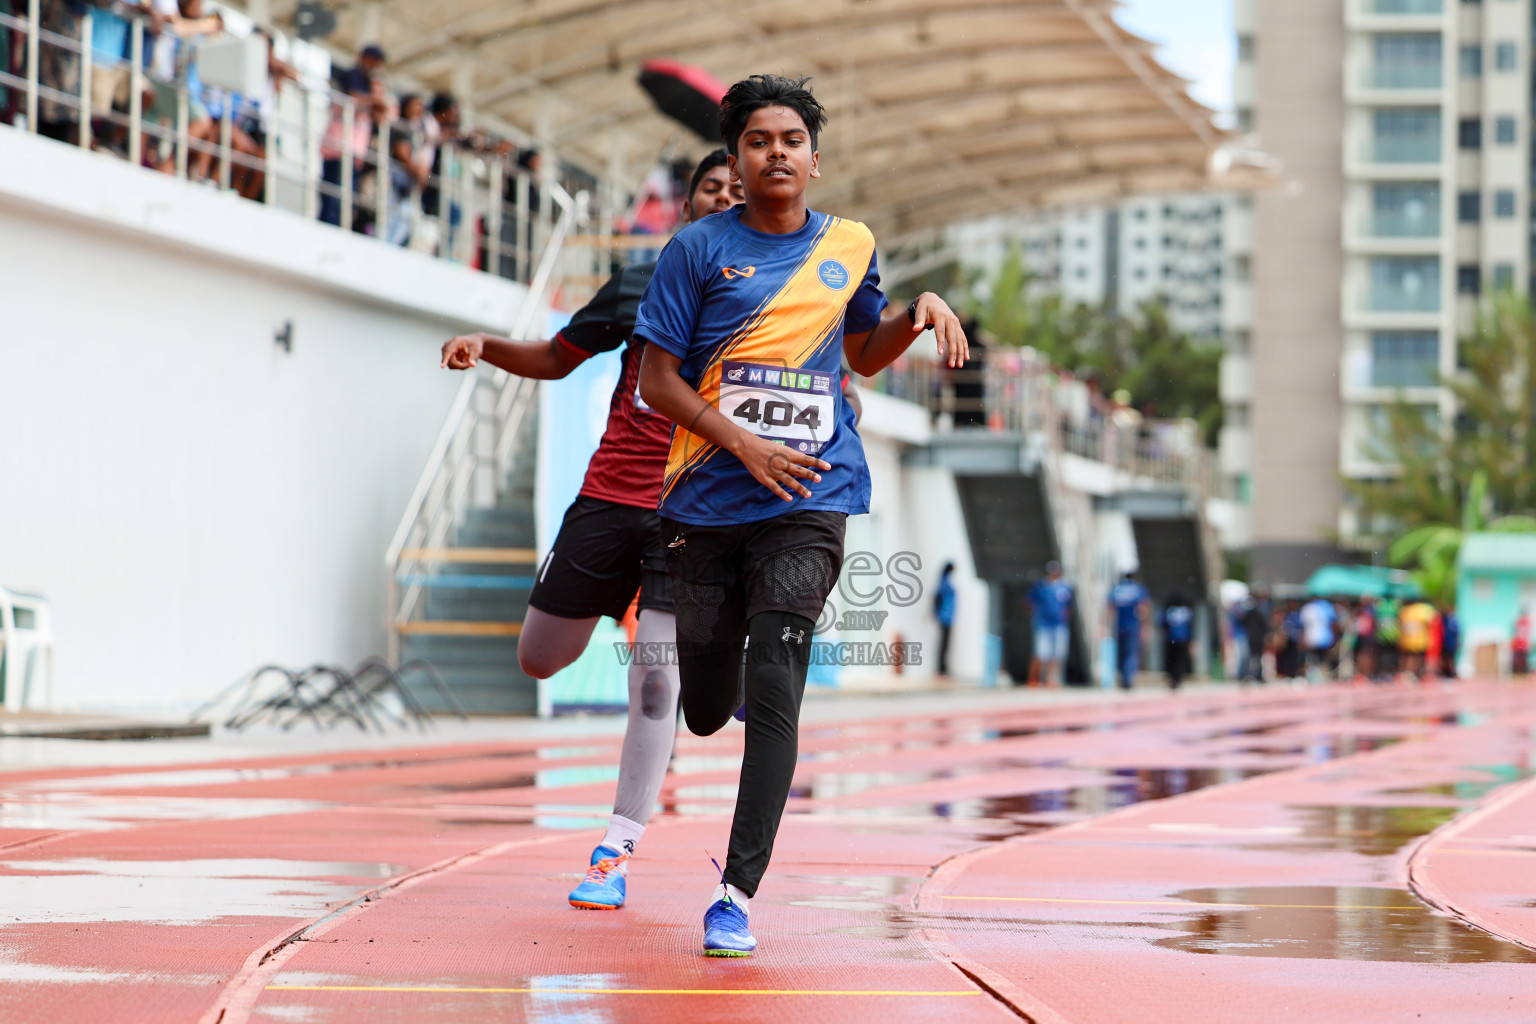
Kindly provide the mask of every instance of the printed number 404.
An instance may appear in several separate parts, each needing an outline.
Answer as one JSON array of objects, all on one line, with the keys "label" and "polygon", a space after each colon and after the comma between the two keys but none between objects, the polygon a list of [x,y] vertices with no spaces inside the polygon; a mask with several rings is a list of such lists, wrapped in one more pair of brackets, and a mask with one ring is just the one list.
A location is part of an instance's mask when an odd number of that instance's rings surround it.
[{"label": "printed number 404", "polygon": [[814,405],[807,406],[797,414],[792,403],[787,401],[771,400],[764,402],[757,398],[750,398],[735,409],[732,415],[752,424],[761,423],[765,426],[786,426],[797,424],[816,430],[820,428],[819,409]]}]

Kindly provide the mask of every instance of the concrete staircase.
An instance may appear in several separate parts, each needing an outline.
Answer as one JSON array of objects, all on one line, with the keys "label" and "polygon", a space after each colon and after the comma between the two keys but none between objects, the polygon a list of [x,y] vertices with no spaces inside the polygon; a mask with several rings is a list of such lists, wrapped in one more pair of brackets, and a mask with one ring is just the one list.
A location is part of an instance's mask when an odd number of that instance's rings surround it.
[{"label": "concrete staircase", "polygon": [[[402,662],[418,658],[432,663],[469,714],[534,715],[538,710],[538,686],[518,666],[517,645],[536,568],[534,494],[538,417],[530,417],[517,438],[513,467],[494,507],[469,509],[457,527],[453,547],[441,550],[431,561],[433,568],[420,582],[426,592],[424,618],[400,626]],[[424,687],[412,690],[430,710],[440,710],[441,699]]]}]

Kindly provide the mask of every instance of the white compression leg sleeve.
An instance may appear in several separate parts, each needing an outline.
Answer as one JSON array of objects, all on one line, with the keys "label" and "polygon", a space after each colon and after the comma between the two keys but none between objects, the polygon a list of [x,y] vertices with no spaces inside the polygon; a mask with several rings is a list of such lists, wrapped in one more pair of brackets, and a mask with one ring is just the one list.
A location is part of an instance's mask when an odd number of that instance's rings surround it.
[{"label": "white compression leg sleeve", "polygon": [[[628,679],[629,695],[628,723],[623,744],[614,814],[643,828],[651,816],[670,760],[676,735],[679,677],[674,658],[661,658],[674,663],[643,665],[638,658],[631,662]],[[653,650],[671,650],[676,640],[675,617],[670,613],[647,609],[640,612],[636,637],[637,645],[658,645]]]}]

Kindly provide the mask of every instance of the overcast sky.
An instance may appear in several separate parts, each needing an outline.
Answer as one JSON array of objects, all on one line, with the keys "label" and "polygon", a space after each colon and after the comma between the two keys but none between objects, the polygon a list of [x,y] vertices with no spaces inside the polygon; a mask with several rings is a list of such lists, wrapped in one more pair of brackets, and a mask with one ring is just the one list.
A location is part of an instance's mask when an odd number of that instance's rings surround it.
[{"label": "overcast sky", "polygon": [[1125,28],[1159,45],[1157,57],[1164,66],[1193,81],[1189,91],[1195,99],[1219,111],[1231,109],[1231,79],[1235,56],[1231,0],[1127,0],[1115,17]]}]

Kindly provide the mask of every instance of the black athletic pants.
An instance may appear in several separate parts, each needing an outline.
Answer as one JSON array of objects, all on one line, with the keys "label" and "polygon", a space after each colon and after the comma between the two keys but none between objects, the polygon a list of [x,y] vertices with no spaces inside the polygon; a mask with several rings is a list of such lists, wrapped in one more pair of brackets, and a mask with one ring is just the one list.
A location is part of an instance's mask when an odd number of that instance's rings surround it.
[{"label": "black athletic pants", "polygon": [[662,537],[675,597],[682,710],[690,731],[705,736],[722,728],[742,702],[743,685],[746,710],[745,750],[727,859],[724,868],[725,881],[754,896],[766,870],[797,762],[799,712],[810,660],[815,623],[841,570],[846,515],[811,509],[751,523],[710,527],[685,524],[663,518]]},{"label": "black athletic pants", "polygon": [[[814,622],[788,612],[766,611],[754,615],[749,622],[745,656],[745,748],[725,870],[725,881],[753,896],[767,868],[798,760],[798,721],[808,668]],[[681,704],[688,729],[698,735],[710,735],[724,726],[739,706],[736,686],[722,683],[738,678],[744,653],[739,643],[728,649],[680,657]]]}]

